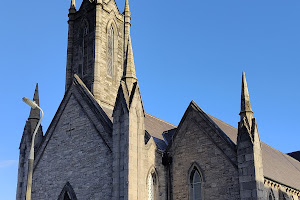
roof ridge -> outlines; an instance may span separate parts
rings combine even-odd
[[[173,124],[159,118],[152,115],[148,113],[144,113],[147,115],[153,118],[165,123],[174,127],[175,129],[177,126]]]

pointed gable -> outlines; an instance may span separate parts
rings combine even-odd
[[[75,76],[72,86],[68,90],[63,99],[48,129],[42,144],[38,152],[35,160],[33,181],[36,185],[33,189],[33,195],[39,195],[43,199],[47,199],[46,195],[58,197],[66,180],[70,181],[73,187],[80,196],[76,196],[80,199],[88,198],[93,199],[97,198],[102,195],[109,197],[111,195],[112,179],[111,180],[112,172],[112,124],[104,112],[79,78]],[[93,185],[88,191],[82,185],[83,182]],[[43,182],[41,177],[48,175],[47,182]],[[101,180],[107,183],[101,185]],[[38,193],[43,190],[43,194]],[[61,187],[56,186],[61,185]]]
[[[82,113],[77,115],[82,115],[86,116],[98,134],[99,139],[103,140],[106,147],[111,151],[111,141],[112,127],[112,123],[98,103],[88,89],[76,74],[73,80],[73,84],[69,88],[66,93],[52,121],[45,135],[41,146],[38,150],[37,157],[35,160],[35,164],[37,164],[42,155],[46,148],[53,134],[56,130],[60,121],[62,121],[61,117],[65,114],[67,105],[70,104],[70,100],[74,103],[73,107],[75,112],[75,108],[80,108],[80,113]],[[69,119],[65,119],[65,123],[71,123],[71,118]],[[72,113],[73,111],[71,108],[69,113]]]

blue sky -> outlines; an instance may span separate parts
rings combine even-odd
[[[147,112],[177,125],[189,103],[192,99],[206,112],[236,127],[239,117],[241,79],[242,71],[246,72],[252,106],[262,141],[283,152],[299,151],[300,132],[298,127],[300,119],[300,96],[299,92],[300,80],[300,28],[299,24],[300,14],[300,0],[279,0],[249,1],[233,0],[184,0],[157,0],[145,1],[131,0],[132,24],[131,34],[137,74],[145,108]],[[29,113],[29,107],[20,100],[24,96],[32,98],[35,86],[38,81],[40,90],[40,103],[45,113],[42,125],[45,132],[63,97],[64,91],[67,38],[67,17],[70,0],[38,1],[1,1],[0,24],[0,52],[2,76],[0,80],[1,88],[1,102],[0,179],[0,199],[6,200],[15,199],[19,145],[25,123]],[[119,9],[123,12],[124,0],[116,0]],[[76,1],[77,9],[82,1]]]

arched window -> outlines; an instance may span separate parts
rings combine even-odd
[[[82,25],[81,32],[82,38],[81,55],[81,61],[79,65],[78,66],[78,74],[81,78],[87,74],[88,62],[88,40],[89,28],[87,21],[84,21]]]
[[[190,200],[201,200],[202,198],[202,194],[201,189],[202,179],[199,172],[196,167],[194,167],[190,174]]]
[[[62,200],[71,200],[71,199],[68,193],[66,192],[65,191],[64,199]]]
[[[113,56],[114,52],[114,30],[112,24],[108,31],[108,41],[107,58],[107,74],[112,77],[113,75],[113,70],[114,54]]]
[[[76,194],[75,193],[72,187],[69,182],[67,182],[61,192],[58,198],[58,200],[77,200]]]
[[[149,174],[147,181],[148,193],[148,200],[154,200],[154,182],[152,174]]]
[[[83,66],[82,69],[82,74],[83,76],[87,74],[88,62],[88,34],[89,30],[88,32],[88,26],[86,22],[83,30],[83,34],[82,55],[83,55],[82,62],[83,62],[82,65]]]

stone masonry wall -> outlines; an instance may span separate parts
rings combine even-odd
[[[40,160],[36,166],[33,176],[33,181],[32,200],[39,200],[57,199],[60,193],[67,181],[71,184],[76,194],[78,199],[96,199],[107,200],[111,199],[112,177],[112,158],[111,151],[101,138],[86,114],[92,115],[89,110],[81,108],[78,102],[85,103],[82,99],[77,99],[72,94],[54,131],[52,136],[45,149]]]
[[[239,199],[239,184],[237,167],[229,159],[233,160],[236,156],[235,152],[215,133],[215,130],[207,125],[207,120],[200,115],[198,111],[193,110],[188,112],[173,142],[171,149],[171,154],[173,155],[172,172],[172,184],[173,200],[188,200],[190,195],[189,192],[190,186],[189,171],[194,162],[200,169],[203,177],[202,192],[203,199],[208,200],[224,199],[231,200]],[[226,155],[222,153],[226,151]]]

